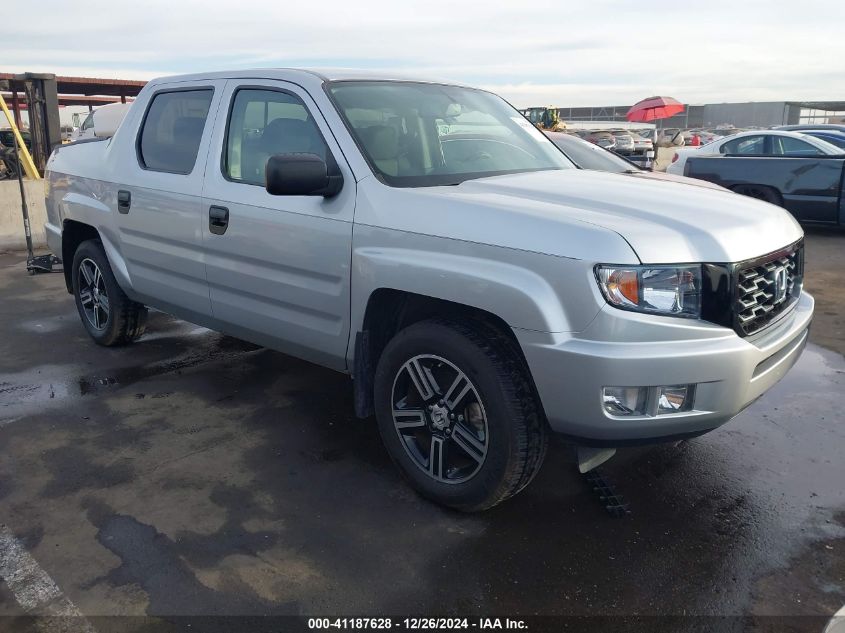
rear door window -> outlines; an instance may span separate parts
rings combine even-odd
[[[820,150],[809,143],[802,140],[789,137],[774,136],[772,140],[774,147],[774,154],[778,155],[799,157],[804,156],[815,156],[823,154]]]
[[[138,145],[139,158],[143,167],[151,170],[182,174],[190,174],[195,164],[213,93],[213,89],[209,89],[184,90],[159,93],[153,97],[143,122]]]

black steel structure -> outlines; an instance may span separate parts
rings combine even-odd
[[[54,148],[61,143],[57,82],[55,74],[37,73],[24,73],[15,75],[14,82],[22,88],[29,106],[30,132],[32,139],[32,157],[38,170],[43,173],[48,159]]]

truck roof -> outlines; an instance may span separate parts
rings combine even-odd
[[[148,83],[155,85],[201,80],[222,79],[271,79],[289,81],[300,83],[322,83],[335,80],[410,81],[454,85],[464,85],[457,82],[423,78],[363,69],[331,68],[317,68],[313,69],[295,68],[256,68],[225,71],[206,72],[178,75],[166,76],[153,79]]]

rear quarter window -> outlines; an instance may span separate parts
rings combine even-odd
[[[152,170],[189,175],[195,164],[213,93],[213,89],[208,89],[186,90],[158,93],[153,98],[144,117],[138,143],[138,154],[142,167]]]

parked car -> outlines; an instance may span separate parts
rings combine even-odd
[[[585,140],[586,140],[608,150],[615,150],[617,146],[617,139],[611,133],[604,131],[591,131],[586,135]]]
[[[845,125],[841,124],[827,124],[817,123],[815,124],[799,124],[780,126],[774,129],[785,131],[792,131],[803,132],[809,130],[824,130],[845,133]]]
[[[685,130],[681,132],[683,137],[685,146],[689,146],[692,145],[692,140],[693,136],[699,132],[696,130]],[[700,134],[699,137],[700,139]]]
[[[724,137],[730,136],[744,132],[749,130],[733,127],[724,127],[720,128],[718,127],[712,129],[706,130],[710,133],[717,136]]]
[[[616,143],[614,150],[617,154],[625,155],[634,154],[635,146],[633,137],[630,132],[623,130],[615,130],[610,132],[615,139]]]
[[[657,130],[653,128],[643,128],[632,131],[632,133],[650,141],[653,143],[655,139]]]
[[[821,129],[823,130],[807,129],[809,130],[802,130],[801,133],[820,139],[838,147],[841,150],[845,150],[845,132],[841,132],[836,130]]]
[[[841,153],[839,148],[823,140],[797,132],[766,130],[757,130],[740,133],[700,147],[680,148],[676,149],[671,162],[666,172],[683,176],[687,158],[693,155],[697,156],[727,154],[809,156],[815,156],[828,154],[833,155]]]
[[[46,170],[47,241],[64,262],[65,280],[87,334],[102,346],[134,342],[145,330],[146,306],[351,375],[356,414],[375,418],[387,451],[415,489],[435,501],[467,511],[486,509],[525,488],[542,464],[550,432],[561,432],[578,445],[578,467],[585,472],[610,457],[615,446],[671,440],[703,434],[728,421],[780,379],[804,349],[814,301],[802,288],[802,229],[787,213],[775,206],[717,190],[578,169],[555,145],[505,101],[486,91],[431,82],[391,81],[349,71],[330,74],[287,69],[170,76],[147,83],[111,140],[68,144],[54,150]],[[750,275],[779,289],[773,294],[733,289]]]
[[[77,128],[75,128],[70,138],[71,142],[77,141],[84,138],[91,138],[94,136],[93,131],[93,117],[94,111],[90,111],[85,118]]]
[[[545,132],[546,136],[579,168],[584,169],[602,171],[641,178],[713,188],[724,190],[724,188],[702,180],[645,170],[634,163],[620,156],[614,152],[604,149],[570,134],[555,132]],[[670,193],[677,194],[678,190],[673,188]]]
[[[71,141],[74,131],[73,126],[69,125],[62,125],[60,128],[61,141],[64,143]]]
[[[658,131],[657,134],[657,143],[659,147],[683,146],[685,142],[683,134],[681,130],[677,128],[666,128]]]
[[[732,155],[692,155],[687,160],[685,173],[692,178],[697,178],[721,185],[732,190],[785,208],[800,222],[845,228],[845,200],[842,184],[845,180],[845,154],[840,152],[833,154],[821,154],[813,156],[804,154]]]
[[[102,106],[90,112],[81,125],[71,137],[71,141],[75,141],[97,137],[105,138],[111,136],[117,128],[131,106],[131,103],[115,103]]]
[[[634,154],[645,154],[654,150],[654,145],[652,140],[636,133],[632,133],[632,137],[634,145]]]
[[[13,132],[11,128],[0,129],[0,144],[4,145],[7,149],[14,151],[16,144]],[[30,132],[27,130],[19,130],[22,140],[29,151],[32,147],[32,141]]]
[[[701,140],[701,144],[704,145],[720,140],[725,136],[710,130],[700,130],[699,135]]]

